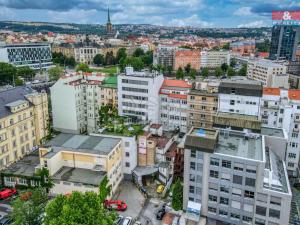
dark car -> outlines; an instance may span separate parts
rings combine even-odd
[[[158,210],[156,214],[156,218],[159,220],[163,220],[162,219],[164,216],[166,212],[166,204],[163,204],[159,210]]]
[[[12,223],[12,221],[9,217],[5,216],[0,220],[0,225],[7,225]]]
[[[119,215],[116,220],[115,223],[115,225],[120,225],[121,224],[123,220],[123,216]]]

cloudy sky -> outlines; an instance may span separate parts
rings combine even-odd
[[[186,25],[200,27],[252,27],[271,26],[271,10],[300,10],[300,0],[110,0],[111,16],[113,24],[133,23],[138,24],[142,23],[173,26],[184,26]],[[0,0],[0,20],[32,21],[51,22],[97,23],[102,24],[106,22],[107,0]]]

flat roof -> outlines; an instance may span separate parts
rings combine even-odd
[[[57,152],[61,150],[74,150],[80,152],[95,154],[99,154],[106,155],[110,153],[119,143],[121,140],[121,138],[117,138],[97,136],[81,135],[71,134],[65,133],[61,133],[48,142],[44,144],[44,147],[52,147],[55,152]]]
[[[265,127],[261,127],[261,134],[268,136],[271,136],[284,138],[284,133],[282,129],[276,128]]]
[[[232,156],[244,158],[253,160],[257,160],[262,161],[263,159],[263,155],[262,136],[258,134],[246,134],[241,132],[237,132],[225,130],[220,130],[219,134],[219,138],[216,146],[215,153],[218,153]]]
[[[31,177],[35,175],[35,168],[40,164],[39,153],[37,150],[24,157],[23,158],[16,162],[10,165],[2,171],[1,172],[1,173],[8,174],[18,175]]]
[[[68,182],[85,184],[90,185],[98,186],[105,176],[107,172],[99,171],[95,171],[87,169],[68,167],[64,166],[56,172],[52,177],[53,180],[65,181]]]

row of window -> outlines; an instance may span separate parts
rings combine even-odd
[[[244,171],[244,165],[241,163],[234,162],[233,169],[237,171]],[[228,160],[222,160],[221,165],[222,167],[227,168],[232,168],[232,162]],[[215,166],[220,166],[220,159],[216,158],[211,158],[210,161],[210,165]],[[246,171],[247,173],[251,173],[256,174],[256,167],[254,166],[247,165],[246,167]]]

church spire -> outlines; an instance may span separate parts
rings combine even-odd
[[[112,24],[110,18],[110,13],[109,4],[109,0],[107,2],[107,17],[108,15],[106,27],[107,31],[107,34],[111,34],[112,32]]]
[[[109,2],[108,0],[107,14],[108,16],[107,23],[111,23],[110,16]]]

